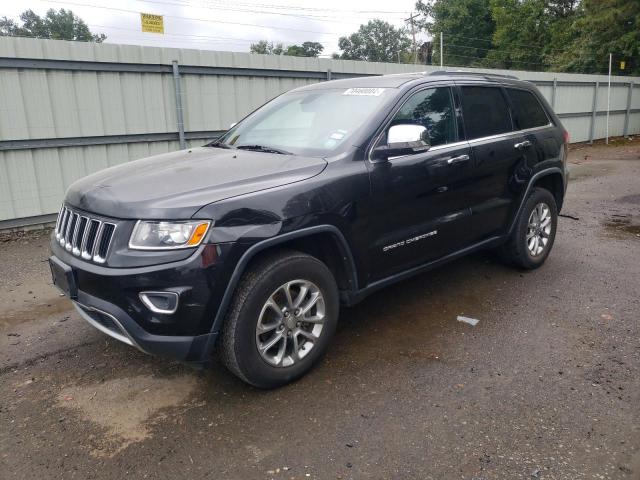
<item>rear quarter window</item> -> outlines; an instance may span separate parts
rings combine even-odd
[[[550,123],[548,117],[539,101],[534,94],[525,90],[507,88],[507,91],[512,103],[515,115],[515,119],[519,129],[528,129],[547,125]]]
[[[465,129],[468,140],[495,135],[512,131],[512,124],[507,102],[500,88],[496,87],[474,86],[462,86],[462,106]]]

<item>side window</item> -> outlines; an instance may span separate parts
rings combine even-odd
[[[512,125],[508,106],[500,88],[479,86],[462,86],[462,107],[465,127],[468,140],[509,132],[512,130]]]
[[[450,88],[445,87],[427,89],[416,93],[408,99],[396,114],[392,121],[390,126],[400,124],[416,124],[424,126],[429,134],[431,146],[434,146],[456,142],[456,130],[455,115]]]
[[[519,129],[525,129],[548,125],[549,120],[545,112],[538,99],[530,92],[518,89],[507,89],[508,94],[512,102],[515,113],[516,119]]]

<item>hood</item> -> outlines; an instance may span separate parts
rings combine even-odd
[[[205,205],[228,198],[304,180],[319,174],[326,166],[326,161],[320,158],[239,150],[230,150],[208,147],[200,147],[146,158],[130,162],[89,175],[72,184],[67,192],[65,202],[74,207],[104,216],[127,219],[182,219],[189,218]]]

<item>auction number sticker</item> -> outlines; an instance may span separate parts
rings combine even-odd
[[[380,96],[385,89],[383,88],[374,88],[358,87],[356,88],[351,88],[346,90],[342,95],[363,96]]]

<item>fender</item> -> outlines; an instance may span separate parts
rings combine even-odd
[[[357,290],[357,275],[355,263],[349,245],[341,231],[334,225],[325,224],[306,228],[287,233],[263,240],[251,246],[241,257],[231,277],[223,295],[222,299],[211,328],[212,338],[216,338],[219,331],[237,285],[248,264],[255,255],[266,249],[291,240],[319,233],[331,233],[337,238],[349,277],[350,290],[354,291]],[[208,351],[212,350],[214,344],[210,344]]]
[[[558,167],[549,167],[542,170],[533,175],[530,180],[521,199],[520,204],[512,220],[506,236],[508,238],[512,233],[528,195],[534,184],[537,180],[545,176],[552,174],[559,173],[561,176],[563,184],[563,189],[566,193],[566,179],[564,174],[562,170]]]

